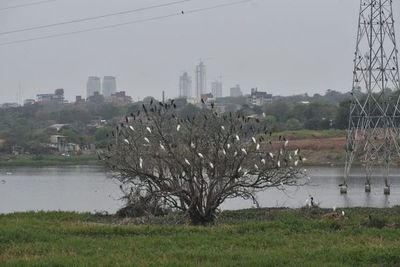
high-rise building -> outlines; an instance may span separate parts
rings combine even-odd
[[[180,76],[179,85],[179,96],[183,98],[190,98],[192,95],[192,80],[190,76],[189,76],[187,72],[185,72]]]
[[[221,98],[222,96],[222,81],[218,80],[214,81],[211,85],[212,89],[212,94],[214,97],[215,98]]]
[[[105,76],[103,79],[102,86],[102,90],[104,98],[105,97],[110,97],[117,92],[116,78],[112,76]]]
[[[95,93],[96,92],[100,94],[101,92],[101,85],[100,78],[98,77],[92,76],[88,78],[87,85],[87,98],[94,95]]]
[[[236,85],[236,86],[230,89],[230,96],[233,97],[239,97],[243,95],[243,94],[239,85]]]
[[[201,95],[207,92],[206,83],[206,67],[203,62],[200,62],[199,65],[196,66],[196,94],[195,96],[197,99],[201,99]]]

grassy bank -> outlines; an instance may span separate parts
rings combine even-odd
[[[287,210],[281,209],[251,210],[224,212],[219,218],[218,225],[210,227],[193,227],[185,225],[130,225],[128,220],[122,220],[111,217],[68,213],[26,213],[0,216],[0,266],[7,266],[336,266],[400,266],[400,207],[391,209],[345,209],[345,216],[326,210]]]
[[[13,156],[1,159],[0,160],[0,167],[22,167],[20,166],[29,167],[35,167],[56,166],[62,166],[85,165],[99,165],[99,162],[96,155],[74,155],[70,157],[54,155],[50,155],[30,156],[25,155],[21,156]]]

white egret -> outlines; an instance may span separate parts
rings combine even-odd
[[[277,163],[278,168],[279,167],[281,167],[281,164],[279,160]]]
[[[213,163],[210,162],[209,165],[213,170],[214,168],[214,167]]]
[[[193,148],[194,150],[195,146],[195,145],[192,141],[191,144],[191,148]]]
[[[181,126],[179,123],[177,126],[177,130],[179,133]]]
[[[139,163],[139,165],[142,170],[143,167],[143,160],[140,156]]]
[[[271,153],[270,151],[269,155],[273,160],[274,157],[273,153]]]
[[[266,160],[264,158],[263,160],[262,158],[261,163],[265,165],[266,164]]]
[[[150,127],[146,127],[146,129],[149,133],[153,133],[152,132]]]
[[[229,150],[231,146],[228,142],[227,147]]]
[[[226,156],[227,154],[225,149],[222,149],[223,154]]]
[[[257,164],[254,164],[255,169],[258,170],[259,170],[259,168]]]
[[[132,127],[134,126],[129,126],[130,130],[134,131],[136,130]]]
[[[237,142],[238,141],[240,141],[240,139],[238,135],[236,135]]]
[[[286,140],[284,145],[285,147],[288,146],[289,142],[290,141]]]
[[[256,141],[255,137],[252,137],[253,144],[254,142],[256,145]]]
[[[146,137],[144,137],[144,140],[148,143],[150,143],[150,140]]]
[[[261,149],[260,148],[260,144],[257,144],[256,149],[257,150]]]
[[[203,159],[204,159],[204,157],[202,153],[198,153],[198,156]]]
[[[166,150],[164,145],[160,142],[160,148],[165,151]]]
[[[247,151],[243,148],[240,150],[246,155],[247,155]]]
[[[185,158],[185,163],[190,166],[191,166],[190,162]]]
[[[225,128],[224,125],[223,127],[222,125],[221,128],[224,132]]]
[[[129,140],[125,139],[124,138],[124,142],[129,145],[130,144]]]
[[[300,161],[296,160],[294,164],[297,168],[298,165],[298,162]]]

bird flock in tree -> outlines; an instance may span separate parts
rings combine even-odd
[[[110,140],[106,150],[99,153],[99,158],[115,173],[115,177],[125,186],[142,189],[148,194],[155,194],[175,208],[190,211],[192,220],[208,221],[219,205],[228,198],[239,197],[256,201],[255,193],[270,187],[275,187],[283,190],[287,186],[298,186],[305,173],[298,167],[304,160],[299,149],[289,150],[289,141],[283,135],[274,140],[274,134],[262,122],[263,118],[251,117],[238,113],[229,113],[221,114],[216,111],[214,103],[208,105],[202,100],[203,109],[194,115],[180,114],[174,100],[165,103],[152,100],[147,105],[143,104],[141,109],[129,115],[107,136]]]

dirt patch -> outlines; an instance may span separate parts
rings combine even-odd
[[[337,138],[333,138],[315,139],[311,139],[293,140],[289,142],[289,149],[296,149],[298,148],[302,150],[312,150],[316,151],[321,150],[327,150],[344,151],[346,140],[347,139],[343,137],[339,137]]]

